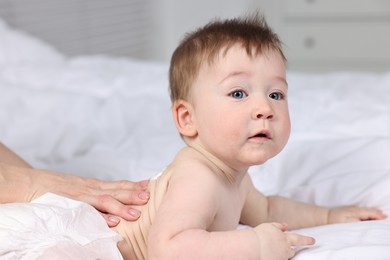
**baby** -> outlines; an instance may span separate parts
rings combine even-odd
[[[348,207],[330,209],[303,203],[279,196],[265,196],[255,188],[248,174],[248,168],[253,165],[263,164],[282,150],[288,140],[290,129],[285,59],[278,38],[259,15],[246,18],[212,22],[190,34],[182,41],[173,54],[170,67],[170,90],[173,118],[179,132],[187,146],[178,152],[174,160],[157,179],[150,181],[149,188],[151,196],[148,205],[139,208],[142,212],[140,219],[136,222],[121,221],[115,230],[125,238],[117,245],[125,259],[288,259],[293,257],[295,252],[292,247],[315,244],[314,238],[288,232],[287,229],[296,229],[334,223],[386,218],[379,209]],[[254,227],[247,229],[236,229],[239,223]]]

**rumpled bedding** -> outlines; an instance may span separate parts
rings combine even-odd
[[[27,34],[10,28],[0,21],[0,140],[20,154],[35,167],[112,180],[122,179],[139,180],[152,177],[167,165],[183,143],[176,131],[171,118],[167,76],[168,64],[99,56],[66,57],[47,44]],[[331,207],[336,207],[350,204],[380,208],[390,216],[390,73],[344,72],[321,74],[310,74],[288,71],[289,101],[292,123],[291,140],[280,154],[263,165],[252,167],[250,173],[256,186],[266,194],[280,194],[303,201]],[[370,221],[323,226],[294,231],[313,236],[318,240],[315,246],[300,248],[294,259],[314,259],[318,260],[341,259],[390,259],[390,219],[379,221]],[[4,216],[0,216],[1,247],[5,237],[14,239],[12,249],[23,243],[23,235],[14,236],[12,232],[26,232],[19,223],[11,228],[3,225]],[[36,215],[27,210],[28,205],[17,204],[24,223],[34,223]],[[90,250],[75,238],[75,250]],[[60,229],[58,222],[49,228]],[[106,227],[104,221],[98,226]],[[31,243],[39,238],[30,238]],[[81,230],[79,235],[85,235]]]
[[[29,203],[11,203],[0,206],[0,214],[1,218],[0,225],[0,253],[1,259],[102,259],[123,259],[117,248],[117,242],[122,239],[117,233],[108,228],[104,220],[95,209],[87,204],[50,193],[48,193]]]

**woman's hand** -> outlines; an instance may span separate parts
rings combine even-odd
[[[148,181],[135,182],[127,181],[104,181],[96,179],[79,177],[74,175],[57,173],[52,171],[12,166],[8,164],[0,163],[0,203],[21,202],[28,202],[48,192],[54,193],[63,196],[88,203],[100,211],[107,223],[110,227],[115,226],[120,222],[120,217],[129,221],[133,221],[139,218],[140,212],[130,205],[142,205],[148,202],[149,196],[147,189]]]

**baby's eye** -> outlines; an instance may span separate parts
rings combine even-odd
[[[244,91],[240,90],[237,90],[232,92],[231,91],[230,96],[236,99],[241,99],[247,96],[247,95]]]
[[[269,97],[272,99],[276,100],[280,100],[284,98],[284,94],[278,92],[274,92],[270,94],[269,93]]]

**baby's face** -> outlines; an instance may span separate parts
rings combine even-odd
[[[226,163],[231,167],[235,169],[263,163],[280,152],[287,142],[290,131],[290,123],[287,100],[287,93],[288,89],[286,81],[285,62],[279,53],[271,51],[250,57],[240,45],[236,45],[227,51],[225,56],[222,51],[212,64],[205,63],[201,67],[197,78],[192,86],[191,99],[194,109],[193,119],[196,125],[197,135],[197,141],[201,146]]]

